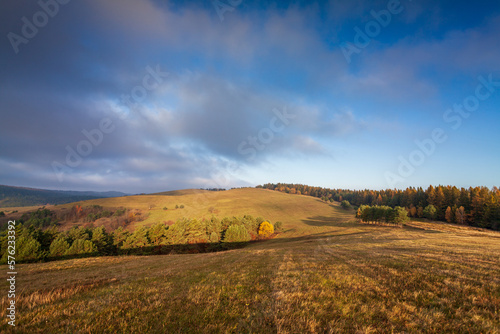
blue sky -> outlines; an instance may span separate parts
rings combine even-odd
[[[5,2],[0,5],[0,151],[0,184],[57,189],[88,190],[116,190],[133,193],[189,188],[252,186],[269,182],[290,182],[335,188],[378,189],[449,184],[464,187],[484,185],[490,187],[500,185],[500,111],[500,4],[492,1],[313,1],[168,1],[140,0],[83,1],[46,0]]]

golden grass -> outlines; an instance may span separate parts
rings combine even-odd
[[[43,333],[349,333],[500,333],[500,233],[450,225],[413,222],[404,228],[363,224],[352,219],[354,211],[345,211],[312,198],[256,189],[239,189],[221,193],[211,193],[206,205],[218,204],[220,215],[242,215],[244,210],[256,210],[248,213],[283,222],[286,231],[273,240],[251,244],[245,248],[217,253],[156,256],[104,257],[18,265],[18,325],[15,332]],[[183,203],[195,216],[203,214],[204,209],[191,206],[188,195],[173,196],[172,202]],[[4,322],[0,328],[1,332],[14,332]],[[0,290],[6,291],[7,285],[5,281],[0,284]],[[4,297],[1,301],[3,311],[6,301]]]

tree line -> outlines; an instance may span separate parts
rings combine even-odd
[[[398,189],[370,190],[330,189],[329,188],[315,187],[299,184],[289,184],[281,183],[273,184],[269,183],[258,187],[293,194],[299,194],[317,197],[329,202],[347,200],[351,205],[358,207],[362,205],[376,206],[387,206],[393,208],[398,206],[406,209],[409,217],[422,218],[427,218],[495,230],[500,230],[500,189],[496,186],[492,188],[482,187],[458,188],[454,186],[430,186],[425,190],[421,187],[410,187],[403,190]]]
[[[132,232],[126,230],[121,226],[110,233],[103,227],[75,227],[65,232],[58,230],[57,226],[53,225],[47,228],[38,227],[32,224],[25,225],[21,223],[16,223],[16,262],[27,262],[86,256],[116,255],[125,254],[160,254],[173,250],[193,252],[206,251],[214,251],[228,248],[233,244],[241,244],[249,241],[269,238],[274,232],[282,229],[282,223],[277,221],[274,225],[260,217],[254,218],[248,214],[240,218],[236,217],[220,219],[216,217],[208,219],[181,219],[171,225],[164,223],[156,223],[151,226],[141,227]],[[2,255],[0,263],[7,263],[8,234],[6,229],[0,235],[0,251]]]
[[[357,209],[356,217],[360,219],[365,222],[373,222],[378,223],[383,222],[396,225],[401,226],[406,222],[409,221],[408,213],[406,209],[402,207],[397,206],[394,208],[387,206],[377,206],[379,205],[372,206],[362,205]]]

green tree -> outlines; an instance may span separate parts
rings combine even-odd
[[[123,244],[127,239],[130,235],[130,233],[129,232],[124,230],[123,227],[119,226],[114,232],[113,230],[113,245],[119,248],[120,248],[124,245]]]
[[[122,247],[122,248],[127,249],[134,248],[151,246],[150,239],[149,241],[148,234],[148,228],[146,227],[140,227],[132,234],[126,239]]]
[[[347,210],[348,209],[351,207],[350,202],[346,200],[344,200],[341,202],[341,206],[342,208]]]
[[[168,243],[166,242],[167,236],[167,226],[163,223],[159,222],[155,224],[149,229],[148,234],[149,239],[153,245],[164,245]]]
[[[437,217],[436,216],[437,211],[433,204],[426,206],[423,211],[423,216],[426,218],[433,220]]]
[[[62,256],[68,253],[70,246],[67,240],[66,236],[65,236],[61,234],[51,243],[50,248],[49,255],[52,257],[57,257]]]
[[[77,255],[88,254],[88,255],[97,253],[97,249],[91,240],[79,239],[75,239],[72,244],[68,250],[67,255]]]
[[[34,238],[30,235],[21,235],[16,241],[16,261],[33,261],[43,259],[44,255],[41,248],[41,244]]]
[[[223,242],[246,242],[251,240],[251,238],[247,230],[246,229],[243,225],[232,225],[225,231],[224,238]]]
[[[113,251],[113,240],[112,235],[108,234],[105,229],[104,227],[97,227],[92,230],[92,236],[91,241],[93,242],[97,249],[100,254],[111,254]]]
[[[92,231],[87,228],[80,227],[78,226],[79,227],[74,227],[69,230],[67,235],[70,242],[71,243],[76,240],[80,239],[85,240],[89,240],[91,239]]]
[[[409,221],[408,212],[405,208],[397,206],[394,209],[393,217],[393,221],[392,222],[401,226],[405,223]]]

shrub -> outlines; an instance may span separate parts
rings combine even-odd
[[[277,231],[282,231],[283,229],[283,225],[281,221],[276,221],[278,222],[275,222],[274,226],[274,230]]]
[[[125,214],[126,210],[127,209],[119,209],[115,211],[113,215],[114,216],[120,216],[124,214]]]
[[[210,235],[209,240],[211,243],[215,243],[219,242],[219,234],[215,232],[212,232]]]
[[[244,226],[240,225],[231,225],[226,231],[224,237],[224,242],[246,242],[251,240],[251,238],[248,232]]]
[[[168,208],[167,207],[163,207],[163,210],[168,210]]]
[[[4,217],[5,215],[6,214],[2,211],[0,211],[0,217]]]
[[[344,199],[341,203],[341,207],[344,209],[349,209],[351,206],[349,201],[345,200]]]
[[[274,229],[273,225],[266,221],[265,221],[260,224],[258,231],[259,236],[264,238],[268,238],[269,237],[274,233]]]
[[[184,208],[184,205],[181,204],[180,207],[181,209]]]

